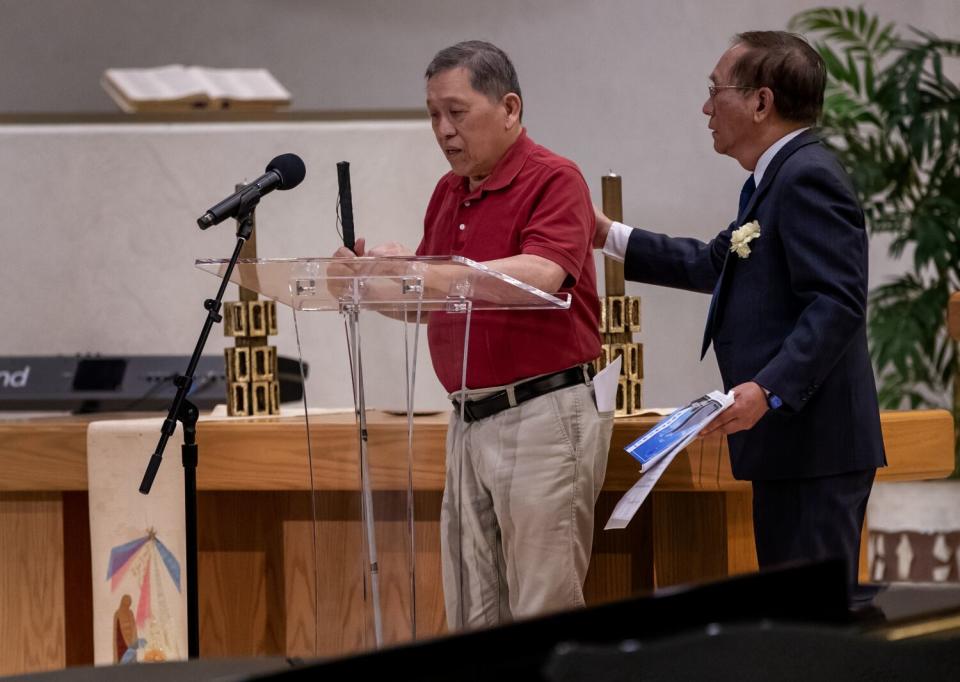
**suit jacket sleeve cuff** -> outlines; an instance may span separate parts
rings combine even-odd
[[[776,367],[766,366],[754,377],[753,381],[766,391],[777,396],[783,403],[780,411],[787,414],[800,411],[811,396],[812,392],[806,392],[799,382],[788,379],[784,380]]]

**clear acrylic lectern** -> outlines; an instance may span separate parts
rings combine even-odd
[[[431,353],[458,361],[461,389],[467,388],[471,320],[475,314],[497,314],[511,310],[563,310],[570,306],[569,296],[560,299],[470,260],[458,257],[362,257],[351,259],[316,258],[239,260],[231,278],[233,282],[291,307],[295,314],[308,311],[337,311],[343,316],[347,345],[346,359],[350,367],[359,447],[357,493],[362,535],[359,559],[362,571],[364,643],[369,648],[416,638],[416,554],[414,542],[413,403],[420,322],[429,324]],[[363,339],[372,312],[379,322],[391,317],[390,325],[401,329],[405,357],[403,377],[406,400],[406,445],[399,459],[396,448],[381,447],[384,438],[373,437],[368,421],[367,390],[364,378]],[[197,260],[198,267],[222,278],[227,260]],[[307,450],[322,458],[325,444],[311,443],[307,427]],[[318,619],[323,599],[342,599],[342,595],[318,595]]]

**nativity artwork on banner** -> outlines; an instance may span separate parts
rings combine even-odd
[[[118,598],[113,620],[114,663],[153,662],[182,659],[177,637],[170,631],[171,613],[168,603],[168,594],[175,594],[177,600],[181,591],[181,572],[179,563],[173,554],[160,540],[154,528],[149,528],[144,536],[111,549],[106,579],[110,582],[110,592]]]

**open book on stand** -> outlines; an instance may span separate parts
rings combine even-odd
[[[126,112],[180,112],[209,109],[215,110],[269,111],[290,105],[291,95],[266,69],[225,69],[194,66],[170,65],[155,68],[133,69],[107,69],[101,79],[101,84],[114,101]]]
[[[640,463],[641,478],[619,501],[606,525],[604,530],[625,528],[674,457],[688,445],[709,423],[734,402],[733,395],[713,391],[672,412],[657,423],[653,428],[623,449]]]

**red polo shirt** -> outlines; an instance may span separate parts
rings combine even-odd
[[[465,178],[449,173],[439,180],[426,211],[423,239],[417,250],[417,255],[458,255],[481,262],[527,253],[548,259],[561,266],[568,275],[560,292],[572,294],[571,309],[534,311],[477,311],[471,318],[466,387],[472,389],[509,384],[528,377],[549,373],[594,360],[600,353],[599,308],[592,248],[595,220],[588,188],[576,164],[531,141],[524,132],[507,151],[484,183],[472,193]],[[428,329],[432,361],[440,381],[450,393],[461,388],[464,315],[431,312]]]

